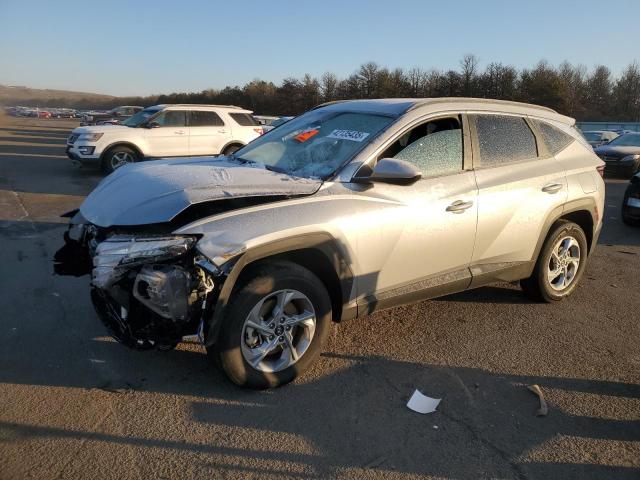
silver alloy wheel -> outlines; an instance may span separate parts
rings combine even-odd
[[[302,292],[287,289],[274,292],[261,299],[252,309],[245,320],[242,331],[241,348],[244,359],[256,370],[263,372],[277,372],[285,369],[296,363],[307,351],[313,339],[316,327],[316,313],[311,301]]]
[[[580,247],[578,242],[573,236],[565,236],[558,241],[552,250],[547,271],[547,280],[552,289],[559,291],[566,289],[573,281],[578,271],[581,259]]]
[[[130,153],[122,151],[123,152],[117,152],[112,154],[110,164],[111,162],[111,166],[114,170],[127,163],[134,163],[134,158]]]

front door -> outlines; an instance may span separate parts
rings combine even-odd
[[[382,209],[370,220],[378,225],[374,235],[369,234],[358,239],[358,257],[362,274],[358,280],[358,297],[364,311],[403,302],[402,298],[411,301],[450,291],[460,291],[470,284],[469,266],[474,246],[477,218],[477,189],[473,171],[465,168],[465,154],[462,116],[452,116],[428,121],[402,133],[378,158],[394,158],[414,163],[422,172],[423,178],[410,185],[375,183],[365,194],[391,201],[388,208]]]
[[[151,157],[164,157],[189,156],[189,129],[186,124],[186,112],[182,110],[164,110],[148,122],[149,127],[145,133],[145,138],[147,146],[146,156]]]

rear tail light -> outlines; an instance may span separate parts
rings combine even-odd
[[[259,127],[261,128],[254,128],[253,130],[260,135],[264,134],[264,132],[263,128]]]
[[[605,166],[606,165],[601,165],[596,167],[597,172],[599,173],[602,178],[604,178]]]

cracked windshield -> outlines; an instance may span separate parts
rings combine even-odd
[[[312,111],[268,133],[237,152],[236,159],[263,165],[269,169],[297,176],[323,178],[330,175],[364,146],[374,136],[395,120],[390,116],[356,113],[334,113]]]

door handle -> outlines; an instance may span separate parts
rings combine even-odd
[[[226,133],[227,131],[223,129],[222,130],[218,130],[218,133]]]
[[[178,135],[182,135],[186,133],[185,131],[181,130],[173,132]]]
[[[544,186],[542,189],[543,192],[551,194],[554,194],[560,191],[563,187],[563,185],[558,183],[552,183]]]
[[[448,206],[446,209],[447,212],[458,213],[462,213],[473,205],[473,201],[468,201],[466,202],[461,200],[457,200]]]

